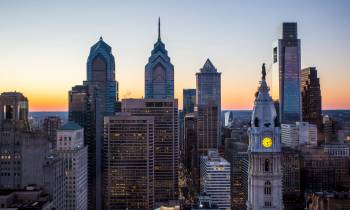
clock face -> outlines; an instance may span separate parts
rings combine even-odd
[[[269,137],[264,137],[262,141],[262,146],[266,148],[270,148],[272,146],[272,142],[273,143],[271,138]]]

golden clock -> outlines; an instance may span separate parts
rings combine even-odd
[[[273,143],[271,138],[269,137],[264,137],[262,141],[262,146],[266,148],[270,148],[272,146],[272,142]]]

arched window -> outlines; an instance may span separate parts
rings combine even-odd
[[[264,185],[264,194],[267,195],[271,195],[271,185],[270,181],[266,181]]]
[[[269,172],[270,170],[270,164],[269,159],[265,159],[264,166],[264,170],[265,172]]]

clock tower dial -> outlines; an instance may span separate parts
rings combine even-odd
[[[262,146],[265,148],[270,148],[272,146],[273,142],[273,140],[269,137],[264,137],[261,142]]]

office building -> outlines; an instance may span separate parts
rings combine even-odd
[[[350,207],[350,193],[348,192],[339,192],[335,191],[333,192],[315,192],[310,195],[307,196],[308,201],[307,204],[307,210],[338,210],[349,209]]]
[[[198,201],[192,206],[191,210],[220,210],[218,206],[214,203],[212,201],[211,197],[206,193],[199,193],[198,197]]]
[[[298,39],[297,28],[297,23],[283,23],[283,37],[273,44],[273,54],[272,77],[272,94],[273,100],[279,100],[279,112],[280,122],[287,124],[294,123],[298,121],[302,121],[302,109],[300,85],[301,57],[300,53],[301,49],[300,44],[300,39]]]
[[[207,59],[204,65],[196,75],[196,92],[197,125],[198,151],[200,155],[205,155],[210,148],[218,149],[221,137],[220,133],[221,129],[221,121],[220,123],[221,115],[221,74],[217,70],[209,59]]]
[[[309,144],[310,145],[317,145],[318,136],[317,135],[317,126],[312,124],[310,124],[307,122],[297,122],[294,124],[282,124],[281,127],[281,137],[282,143],[286,146],[295,148],[301,145]]]
[[[320,81],[318,77],[317,76],[317,71],[315,67],[307,67],[309,68],[302,69],[301,72],[301,87],[302,105],[303,121],[311,123],[317,125],[318,129],[322,129],[322,102],[320,85]]]
[[[68,122],[58,129],[57,134],[56,144],[56,148],[58,155],[62,158],[65,163],[64,168],[66,198],[65,198],[67,210],[83,209],[87,209],[87,146],[84,146],[84,132],[82,127],[77,124],[72,122]]]
[[[283,201],[285,210],[299,209],[303,208],[304,202],[303,195],[301,191],[300,180],[301,179],[300,172],[301,168],[300,167],[300,158],[299,151],[290,147],[282,147],[282,157],[283,179]]]
[[[194,111],[195,106],[196,102],[196,89],[183,89],[183,110],[184,116],[189,113],[193,113]]]
[[[178,104],[177,99],[124,99],[122,102],[122,111],[131,113],[134,116],[150,116],[154,117],[154,181],[155,203],[155,208],[164,205],[168,205],[170,201],[175,201],[178,199],[179,191],[178,185],[179,157],[178,122]]]
[[[212,202],[217,205],[221,209],[231,209],[231,192],[230,185],[231,187],[230,178],[230,163],[225,160],[224,158],[220,157],[218,151],[213,149],[208,151],[208,155],[205,156],[201,156],[200,161],[200,193],[207,193],[210,197]]]
[[[249,158],[248,183],[248,194],[247,209],[252,210],[269,209],[280,210],[284,209],[282,193],[282,182],[283,178],[282,167],[282,160],[280,134],[280,127],[278,127],[278,120],[274,104],[269,93],[269,89],[266,83],[266,73],[265,64],[262,65],[262,79],[254,105],[253,112],[251,118],[251,126],[248,130],[249,138],[248,154]]]
[[[247,149],[248,149],[248,144],[241,142],[239,138],[234,137],[232,138],[225,138],[225,159],[230,163],[231,167],[231,203],[232,209],[237,209],[242,210],[246,209],[246,204],[248,196],[248,163],[249,165]]]
[[[104,116],[112,116],[117,110],[118,91],[117,89],[118,85],[115,79],[115,62],[111,47],[101,39],[90,48],[90,53],[87,60],[87,80],[83,82],[83,85],[74,86],[69,93],[69,121],[72,121],[78,124],[84,128],[84,139],[85,143],[88,147],[88,210],[102,209],[102,162],[103,122]]]
[[[121,113],[116,116],[105,117],[104,124],[105,139],[104,140],[104,203],[104,209],[154,209],[154,132],[154,117],[150,116],[133,116],[128,113]]]
[[[49,210],[54,209],[53,203],[52,202],[46,192],[39,188],[37,188],[33,186],[30,186],[23,189],[0,189],[0,209],[13,210]]]
[[[171,62],[164,44],[161,39],[160,28],[160,18],[158,21],[158,40],[154,45],[154,49],[152,50],[151,55],[148,60],[148,62],[145,67],[145,99],[174,99],[174,67]]]
[[[50,142],[55,143],[56,143],[56,136],[58,128],[60,128],[62,125],[62,119],[57,116],[48,116],[50,117],[46,117],[43,122],[43,130],[44,134],[48,137]]]

